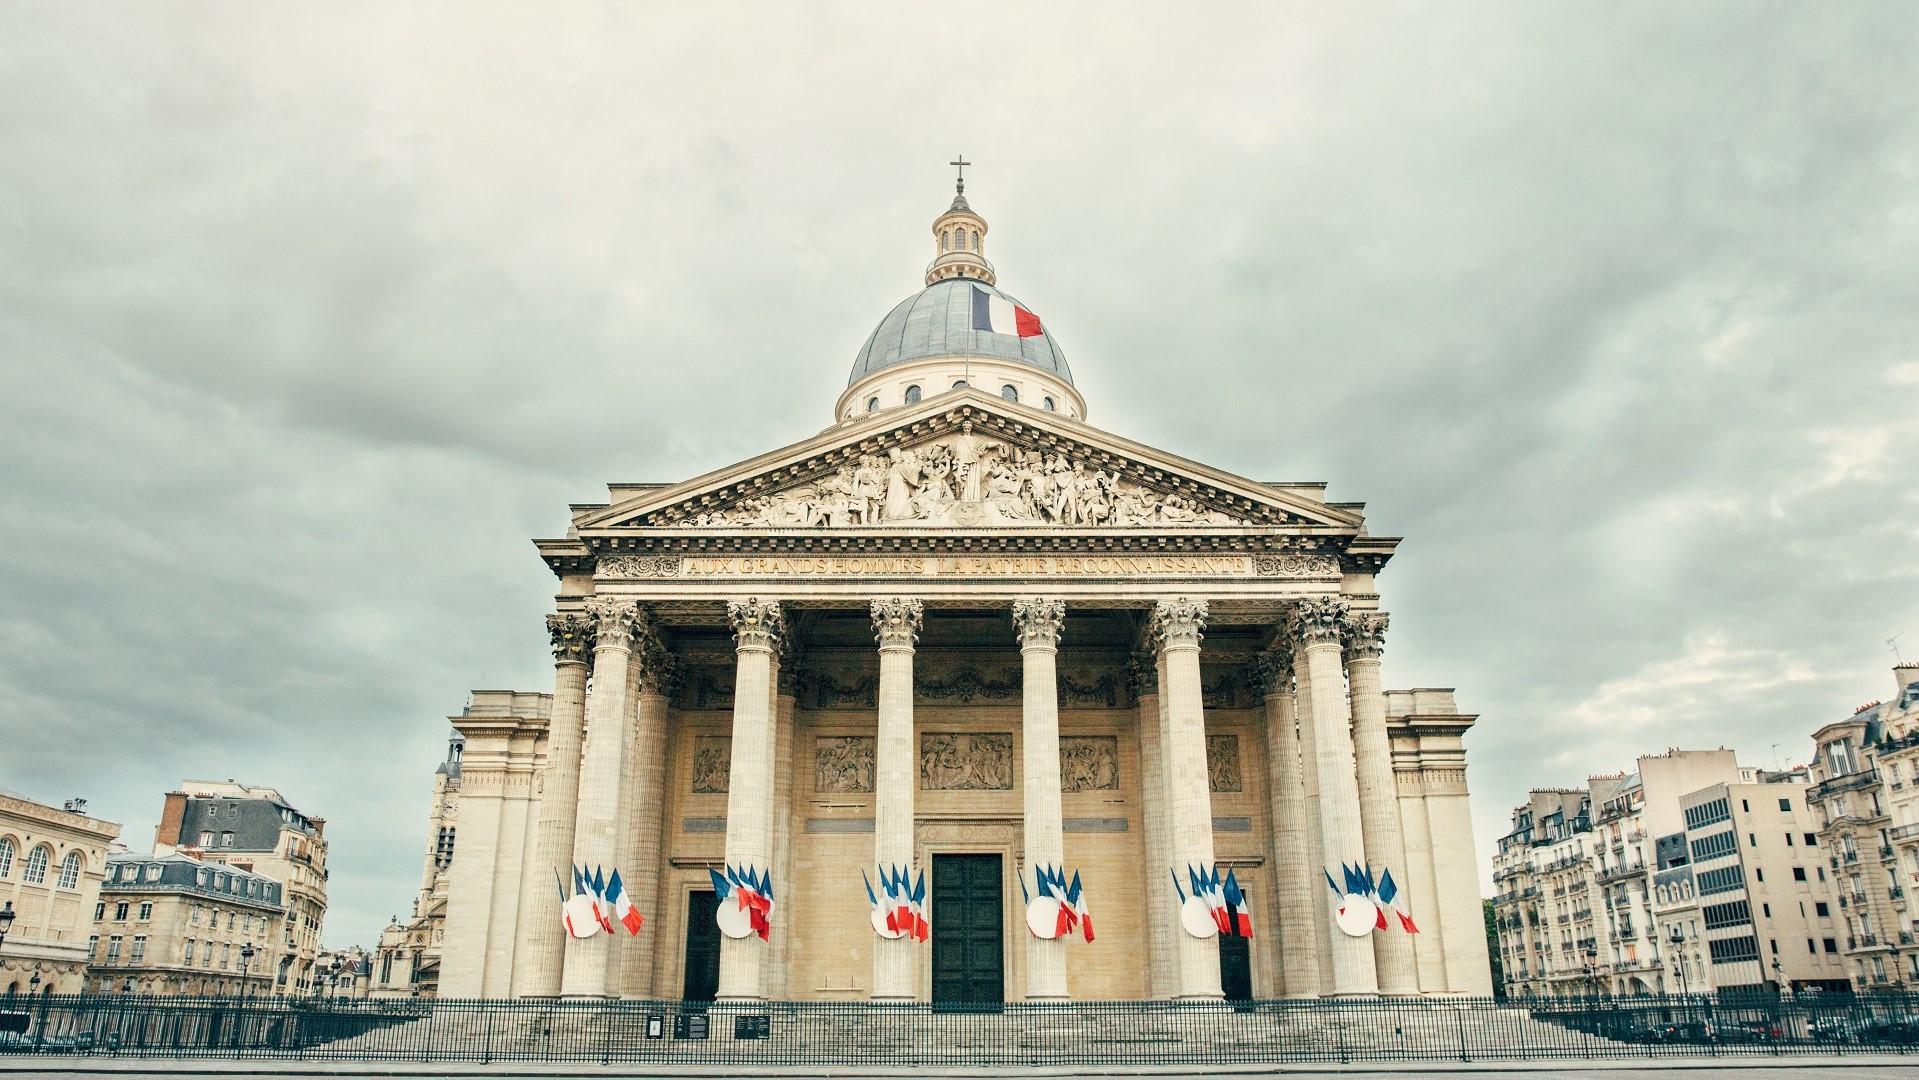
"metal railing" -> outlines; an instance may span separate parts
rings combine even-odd
[[[405,1062],[585,1062],[723,1066],[840,1065],[865,1069],[886,1065],[1186,1064],[1507,1059],[1908,1051],[1919,1044],[1919,995],[1890,992],[1854,995],[1573,997],[1509,1001],[1440,998],[1192,1003],[1097,1001],[1048,1004],[900,1004],[860,1003],[374,999],[353,1001],[299,1001],[81,995],[0,998],[0,1052],[73,1055]]]

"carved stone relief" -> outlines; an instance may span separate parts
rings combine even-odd
[[[1260,576],[1296,578],[1321,577],[1339,577],[1341,572],[1337,558],[1329,555],[1309,554],[1263,554],[1254,556],[1255,573]]]
[[[863,457],[809,483],[745,500],[734,506],[694,513],[665,523],[684,527],[750,527],[829,528],[897,525],[1119,527],[1241,525],[1244,520],[1206,507],[1187,495],[1159,492],[1061,452],[1020,447],[974,434],[968,421],[959,433]]]
[[[842,674],[837,678],[834,673],[821,671],[817,674],[813,686],[814,708],[855,707],[876,708],[878,681],[877,675],[858,675]]]
[[[825,793],[868,793],[874,791],[875,751],[876,739],[870,736],[821,736],[816,738],[814,791]]]
[[[954,701],[965,704],[978,700],[1017,700],[1021,694],[1021,676],[1018,667],[1008,667],[987,675],[970,666],[961,666],[953,670],[949,676],[915,680],[915,698],[933,701]]]
[[[601,557],[596,561],[596,577],[621,579],[665,578],[677,577],[681,570],[681,557],[676,555],[619,555]]]
[[[1116,709],[1132,704],[1128,677],[1119,668],[1087,669],[1061,670],[1056,673],[1059,704],[1066,706],[1099,706]]]
[[[1202,696],[1204,707],[1211,709],[1246,708],[1255,704],[1245,670],[1228,667],[1206,672],[1202,679]]]
[[[925,790],[1011,790],[1013,784],[1012,735],[1007,733],[922,732],[920,739],[921,788]]]
[[[1237,736],[1230,734],[1206,736],[1207,766],[1210,792],[1242,792],[1242,771]]]
[[[729,791],[731,738],[726,736],[698,736],[695,742],[692,773],[692,792],[697,793],[725,793]]]
[[[1116,736],[1078,736],[1059,738],[1061,764],[1062,792],[1077,792],[1093,790],[1115,790],[1119,788],[1118,752]]]

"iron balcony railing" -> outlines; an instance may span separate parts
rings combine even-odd
[[[0,1053],[49,1055],[41,1072],[114,1071],[111,1065],[81,1066],[80,1057],[298,1060],[313,1072],[347,1062],[407,1063],[409,1071],[434,1063],[535,1063],[661,1066],[747,1075],[793,1065],[872,1071],[901,1067],[1043,1067],[1582,1058],[1912,1051],[1919,1028],[1919,995],[1890,991],[1857,994],[1598,996],[1497,1000],[1439,998],[1191,1003],[1093,1001],[1052,1004],[785,1002],[734,1004],[658,1001],[365,999],[355,1001],[70,995],[0,997]],[[1546,977],[1573,991],[1590,976],[1569,970]]]
[[[1808,799],[1816,800],[1835,793],[1875,786],[1879,785],[1880,779],[1877,769],[1867,769],[1844,774],[1832,778],[1813,786],[1808,792]]]

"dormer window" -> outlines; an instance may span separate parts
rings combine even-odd
[[[869,398],[866,403],[866,411],[870,413],[878,410],[880,406],[880,398],[876,395]]]

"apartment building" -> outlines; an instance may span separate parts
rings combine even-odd
[[[126,992],[146,995],[257,996],[269,995],[284,947],[282,885],[264,876],[179,855],[146,856],[117,853],[107,858],[105,876],[93,915],[87,988],[97,992]]]

